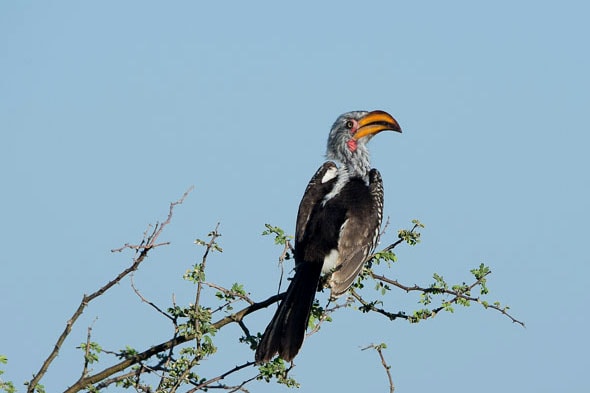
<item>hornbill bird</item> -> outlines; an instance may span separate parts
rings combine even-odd
[[[380,172],[370,167],[369,154],[366,144],[374,135],[385,130],[401,132],[400,126],[392,116],[383,111],[352,111],[339,116],[332,127],[328,138],[326,155],[328,160],[317,171],[310,181],[301,200],[297,217],[294,255],[295,261],[295,273],[283,299],[264,333],[256,351],[255,358],[257,363],[270,361],[275,354],[290,362],[297,354],[302,345],[312,306],[322,274],[328,275],[327,284],[330,288],[332,298],[336,298],[348,290],[377,245],[383,212],[383,187]]]

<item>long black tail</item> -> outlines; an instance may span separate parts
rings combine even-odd
[[[266,329],[256,351],[255,359],[257,363],[270,361],[277,352],[285,361],[291,361],[297,354],[302,345],[311,309],[318,286],[322,265],[313,263],[300,263],[287,290],[286,295]]]

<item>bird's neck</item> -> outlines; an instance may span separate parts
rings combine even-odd
[[[345,161],[342,161],[339,171],[346,172],[349,178],[352,177],[357,177],[361,178],[368,183],[368,174],[371,168],[370,164],[369,155],[367,150],[359,147],[359,148],[351,158]]]

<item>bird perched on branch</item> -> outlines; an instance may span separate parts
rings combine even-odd
[[[256,363],[270,361],[275,354],[290,362],[297,354],[302,345],[312,306],[322,274],[329,275],[327,282],[333,298],[340,296],[348,290],[377,245],[383,212],[383,187],[380,173],[370,167],[369,153],[366,144],[376,134],[385,130],[401,132],[400,126],[392,116],[383,111],[352,111],[339,116],[331,129],[327,144],[327,159],[339,162],[339,167],[334,161],[327,161],[320,167],[310,181],[301,200],[297,217],[294,255],[295,261],[295,274],[273,318],[267,327],[259,344],[255,356]]]

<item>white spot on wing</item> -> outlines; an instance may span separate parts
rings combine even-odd
[[[338,262],[339,256],[338,250],[336,249],[332,249],[328,255],[324,258],[322,269],[322,274],[326,274],[332,272],[336,267]]]
[[[332,167],[328,169],[324,175],[321,180],[321,183],[325,183],[331,180],[336,177],[338,171],[337,168],[333,167]]]
[[[336,170],[336,174],[334,174],[338,176],[336,183],[330,192],[324,198],[322,202],[323,206],[329,200],[339,193],[344,186],[349,180],[349,174],[345,166],[342,166]]]

